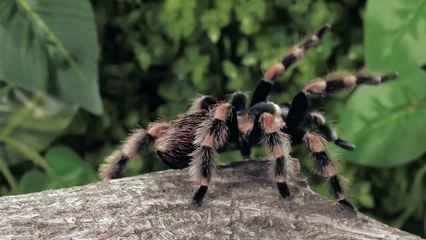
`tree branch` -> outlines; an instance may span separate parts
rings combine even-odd
[[[213,187],[210,189],[203,206],[199,207],[191,206],[191,197],[198,185],[190,180],[186,170],[171,170],[65,189],[16,196],[0,197],[0,238],[43,238],[47,239],[62,238],[82,238],[113,239],[123,237],[139,239],[197,239],[201,238],[222,239],[421,239],[413,235],[393,228],[360,214],[356,216],[344,210],[337,204],[311,191],[304,176],[299,173],[290,184],[292,198],[288,200],[282,199],[267,175],[267,161],[245,161],[222,167],[218,171]]]

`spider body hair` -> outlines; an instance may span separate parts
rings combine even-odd
[[[343,90],[352,90],[361,85],[374,85],[384,83],[397,78],[397,73],[390,73],[380,76],[361,73],[341,72],[323,78],[319,77],[310,82],[294,96],[291,102],[278,104],[267,100],[278,75],[283,73],[298,61],[302,59],[308,50],[317,46],[325,34],[330,29],[330,25],[325,25],[314,34],[307,37],[289,51],[280,62],[273,64],[265,73],[255,89],[249,105],[245,94],[238,92],[232,94],[227,102],[222,102],[211,96],[199,96],[195,98],[186,113],[179,115],[177,119],[169,122],[155,122],[149,125],[146,130],[141,128],[134,131],[123,144],[121,149],[111,154],[100,168],[99,172],[102,179],[111,179],[120,177],[125,164],[137,155],[145,152],[149,145],[154,144],[158,155],[168,167],[175,169],[189,168],[190,175],[199,181],[200,186],[193,196],[193,205],[201,205],[215,172],[217,154],[223,151],[239,149],[245,158],[250,157],[252,147],[262,146],[266,148],[270,162],[269,172],[276,186],[281,197],[288,198],[291,194],[287,182],[294,172],[295,162],[291,155],[291,147],[297,145],[306,145],[310,152],[314,163],[313,173],[326,178],[331,193],[342,207],[356,214],[356,210],[345,198],[345,180],[339,173],[339,165],[337,161],[331,158],[327,151],[327,142],[331,142],[346,150],[354,150],[355,146],[339,137],[335,130],[328,124],[324,116],[317,111],[310,109],[310,102],[312,98],[325,96]],[[319,135],[314,131],[318,129]]]
[[[173,169],[182,169],[188,167],[191,161],[191,157],[190,154],[195,151],[195,146],[193,143],[195,139],[195,133],[199,125],[203,122],[209,118],[208,112],[204,110],[200,110],[191,114],[185,115],[180,118],[176,120],[171,122],[171,126],[167,132],[162,136],[158,138],[155,142],[156,147],[158,156],[160,157],[167,166]]]

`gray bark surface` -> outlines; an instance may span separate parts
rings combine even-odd
[[[413,235],[388,226],[365,216],[360,213],[356,216],[341,208],[338,204],[311,191],[304,176],[298,173],[289,184],[293,196],[287,200],[282,199],[267,174],[267,161],[246,161],[222,167],[217,171],[214,183],[201,207],[195,207],[190,204],[192,195],[199,186],[189,178],[186,170],[168,170],[134,177],[95,183],[84,186],[0,198],[0,239],[180,239],[421,239]]]

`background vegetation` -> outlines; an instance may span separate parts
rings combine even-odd
[[[0,5],[0,170],[0,195],[17,194],[77,185],[97,181],[96,170],[105,156],[115,149],[133,128],[159,118],[170,119],[183,112],[197,93],[212,94],[222,98],[236,89],[251,94],[264,70],[305,34],[328,22],[333,25],[333,32],[324,38],[321,44],[281,78],[270,100],[278,102],[289,101],[295,92],[313,78],[335,70],[357,70],[364,68],[371,72],[400,71],[400,80],[382,86],[359,89],[349,98],[344,94],[316,101],[331,122],[336,122],[340,135],[357,144],[357,151],[349,154],[329,145],[342,162],[343,173],[352,180],[350,189],[352,198],[361,211],[389,224],[423,236],[426,230],[426,173],[425,156],[426,128],[424,121],[426,114],[426,73],[419,67],[426,62],[426,2],[422,0],[399,1],[317,0],[278,0],[274,1],[252,0],[205,1],[189,0],[165,0],[161,1],[133,0],[69,0],[65,1],[45,0],[1,0]],[[164,165],[153,154],[131,163],[127,174],[131,175],[164,169]],[[300,159],[314,189],[324,195],[328,195],[322,179],[314,176],[309,172],[312,162],[303,148],[297,148],[293,155]],[[231,159],[240,159],[239,153],[226,153],[221,159],[225,162]]]

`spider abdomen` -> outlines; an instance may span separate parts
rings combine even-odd
[[[175,169],[182,169],[188,167],[191,160],[190,154],[195,150],[194,142],[196,129],[200,124],[208,118],[208,115],[206,111],[198,111],[198,112],[191,114],[186,115],[172,122],[171,126],[167,132],[161,137],[156,140],[155,144],[157,149],[157,153],[160,158],[168,167]]]

